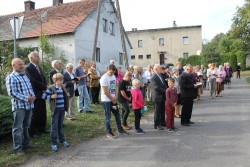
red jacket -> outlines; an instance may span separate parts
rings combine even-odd
[[[132,109],[140,109],[144,107],[145,105],[145,103],[143,99],[142,93],[140,89],[133,89],[131,90],[132,100]]]

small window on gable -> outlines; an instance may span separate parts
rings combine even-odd
[[[159,41],[159,46],[164,46],[164,38],[160,38]]]
[[[189,54],[190,53],[187,52],[183,53],[183,58],[186,58],[184,59],[188,58]]]
[[[107,34],[108,30],[107,20],[103,18],[103,32],[106,32]]]
[[[148,54],[147,57],[147,59],[151,59],[151,54]]]
[[[189,38],[187,37],[183,37],[183,44],[185,45],[189,44]]]
[[[143,46],[143,41],[142,40],[138,40],[138,48],[142,48]]]
[[[96,48],[96,62],[100,62],[100,48]]]
[[[123,53],[120,52],[119,55],[119,65],[123,65]]]
[[[138,57],[139,59],[143,59],[143,55],[139,55]]]
[[[131,60],[135,59],[135,55],[131,55]]]
[[[115,35],[114,24],[113,22],[110,22],[110,33],[111,35]]]

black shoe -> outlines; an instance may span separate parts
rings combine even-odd
[[[86,111],[86,113],[94,113],[94,111],[93,111],[89,110],[91,111]]]
[[[33,145],[26,145],[28,146],[23,146],[24,151],[26,149],[33,149],[37,147]]]
[[[50,133],[48,130],[44,129],[45,130],[41,130],[38,132],[46,134]]]
[[[158,130],[163,130],[163,128],[159,125],[160,126],[155,126],[154,128]]]
[[[187,123],[185,124],[180,124],[183,126],[189,126],[191,125]]]
[[[194,122],[190,121],[189,124],[194,124]]]
[[[166,131],[169,132],[173,132],[175,131],[169,128],[168,127]]]

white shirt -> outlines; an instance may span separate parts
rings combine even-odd
[[[101,77],[100,82],[101,87],[106,86],[108,87],[108,90],[110,94],[114,97],[115,97],[116,93],[116,77],[114,75],[110,76],[106,73]],[[106,102],[110,102],[111,100],[110,98],[105,95],[103,89],[101,89],[101,101]]]

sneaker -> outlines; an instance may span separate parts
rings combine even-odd
[[[168,127],[166,131],[169,132],[173,132],[175,131],[169,128]]]
[[[178,128],[175,127],[171,129],[174,131],[178,131]]]
[[[25,155],[25,152],[23,150],[19,150],[15,152],[16,155],[21,156]]]
[[[57,152],[59,150],[57,145],[51,145],[51,147],[52,151]]]
[[[141,135],[146,133],[141,129],[137,130],[135,130],[137,131],[134,133],[139,134]]]
[[[64,147],[69,147],[70,145],[67,141],[63,141],[65,142],[61,143]]]
[[[109,133],[108,135],[107,133],[107,137],[111,139],[116,139],[117,138],[113,133]]]
[[[125,130],[129,130],[133,127],[126,125],[122,125],[123,129]]]
[[[129,133],[124,130],[117,132],[121,135],[129,135]]]

